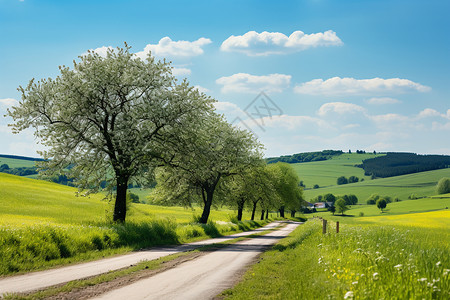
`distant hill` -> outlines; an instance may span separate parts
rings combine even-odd
[[[366,176],[379,177],[384,178],[389,177],[435,170],[447,168],[450,166],[450,156],[446,155],[420,155],[413,153],[398,153],[390,152],[383,156],[377,157],[364,160],[359,166],[359,167],[363,168]]]
[[[316,161],[322,161],[330,159],[335,156],[343,154],[343,150],[325,150],[318,152],[312,152],[298,153],[296,154],[277,157],[266,158],[267,163],[283,162],[292,164],[296,163],[300,163]]]
[[[40,158],[35,158],[23,156],[12,155],[8,155],[0,154],[0,158],[16,159],[20,160],[33,161],[44,161],[44,159]]]
[[[436,195],[436,186],[438,181],[443,177],[450,177],[450,168],[443,169],[404,175],[378,179],[342,185],[327,186],[327,187],[315,189],[306,189],[304,192],[305,199],[308,201],[320,195],[331,193],[335,195],[344,195],[353,194],[357,196],[360,204],[365,204],[368,197],[372,194],[377,194],[383,196],[389,196],[393,198],[398,197],[402,200],[407,200],[413,194],[417,197],[431,196]]]

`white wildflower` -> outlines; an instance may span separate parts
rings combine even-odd
[[[344,295],[344,299],[353,299],[354,295],[353,291],[349,291]]]
[[[427,278],[422,278],[418,279],[419,282],[423,282],[427,281]]]
[[[442,264],[441,263],[439,260],[436,264],[437,268],[438,267]]]
[[[375,281],[379,279],[379,273],[375,272],[374,274],[373,272],[373,280]]]

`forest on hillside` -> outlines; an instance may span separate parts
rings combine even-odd
[[[266,160],[268,164],[273,163],[279,162],[292,163],[299,163],[315,161],[322,161],[330,159],[334,156],[340,155],[344,152],[341,150],[324,150],[319,152],[311,152],[299,153],[291,155],[276,157],[267,158]]]
[[[450,156],[446,155],[420,155],[413,153],[398,153],[390,152],[383,156],[363,160],[362,164],[356,166],[363,168],[366,176],[380,177],[382,178],[402,175],[440,169],[446,168],[450,167]]]

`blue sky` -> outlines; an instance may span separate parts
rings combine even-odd
[[[41,147],[34,138],[32,129],[14,136],[6,125],[12,121],[4,116],[7,108],[16,104],[20,97],[17,86],[26,85],[31,78],[57,77],[59,65],[72,66],[72,61],[90,48],[102,53],[106,47],[118,47],[127,42],[138,56],[149,50],[159,58],[165,57],[173,62],[174,71],[180,79],[187,77],[190,83],[219,101],[215,107],[231,122],[253,131],[265,146],[265,156],[271,156],[326,149],[381,151],[405,151],[423,153],[450,154],[450,33],[450,1],[381,0],[373,1],[330,1],[324,0],[288,1],[76,1],[0,0],[0,153],[34,156]]]

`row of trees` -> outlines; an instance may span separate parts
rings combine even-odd
[[[359,182],[359,178],[355,176],[351,176],[348,178],[345,177],[345,176],[341,176],[337,178],[337,185],[341,185],[350,183],[354,183]],[[363,179],[360,180],[363,181]]]
[[[292,216],[301,209],[303,202],[302,189],[298,186],[299,180],[298,176],[293,168],[289,165],[285,163],[278,163],[269,165],[261,164],[250,167],[237,174],[222,179],[216,186],[215,191],[217,198],[214,203],[216,207],[224,205],[237,209],[237,220],[241,222],[244,209],[249,209],[251,212],[251,220],[255,219],[258,207],[261,212],[261,219],[267,218],[270,210],[278,210],[281,217],[285,217],[285,211],[289,210]],[[186,177],[180,175],[178,171],[170,167],[162,167],[157,170],[156,176],[158,184],[152,193],[150,199],[152,203],[162,205],[177,205],[190,206],[199,203],[206,207],[212,205],[212,198],[208,198],[208,193],[204,191],[201,184],[196,184],[197,181],[185,182]],[[202,223],[203,213],[199,221]]]
[[[426,171],[446,168],[450,166],[450,156],[446,155],[419,155],[412,153],[388,153],[384,156],[380,156],[375,158],[364,160],[363,163],[358,166],[363,168],[366,176],[378,177],[382,177],[382,178]]]
[[[0,166],[0,172],[20,176],[26,176],[33,175],[38,173],[36,167],[26,167],[10,168],[8,164],[3,164],[1,165]]]
[[[296,154],[277,157],[272,157],[266,159],[268,163],[284,162],[289,163],[299,163],[315,161],[322,161],[330,159],[334,156],[342,155],[343,151],[341,150],[322,150],[324,151],[312,152],[298,153]]]
[[[200,222],[206,223],[217,192],[229,189],[246,193],[246,202],[256,202],[267,211],[276,202],[281,210],[285,207],[296,208],[290,201],[299,201],[301,194],[297,178],[293,179],[286,175],[290,171],[282,165],[275,167],[265,167],[261,152],[262,147],[251,133],[232,126],[216,113],[213,105],[215,100],[198,91],[185,81],[178,83],[172,74],[172,68],[167,61],[157,61],[149,54],[145,61],[130,53],[128,45],[123,48],[109,49],[105,58],[91,51],[80,57],[80,63],[74,62],[73,70],[64,66],[60,67],[60,76],[38,81],[31,80],[26,87],[20,87],[22,99],[18,106],[7,111],[13,119],[13,132],[17,133],[30,127],[35,128],[35,135],[47,149],[39,153],[46,160],[39,163],[40,173],[45,177],[64,175],[68,178],[74,178],[74,184],[86,193],[98,191],[103,187],[115,195],[113,221],[125,222],[127,207],[127,190],[130,184],[145,186],[153,182],[156,170],[159,191],[169,198],[188,203],[200,199],[204,207]],[[295,189],[290,190],[286,186],[293,186],[295,180]],[[237,192],[234,195],[236,202],[239,197]]]
[[[314,202],[324,202],[333,203],[333,204],[338,201],[336,200],[343,199],[347,206],[348,205],[354,205],[358,203],[358,199],[356,195],[352,194],[346,195],[340,195],[336,196],[332,193],[328,193],[323,195],[319,195],[313,199],[311,200]]]

